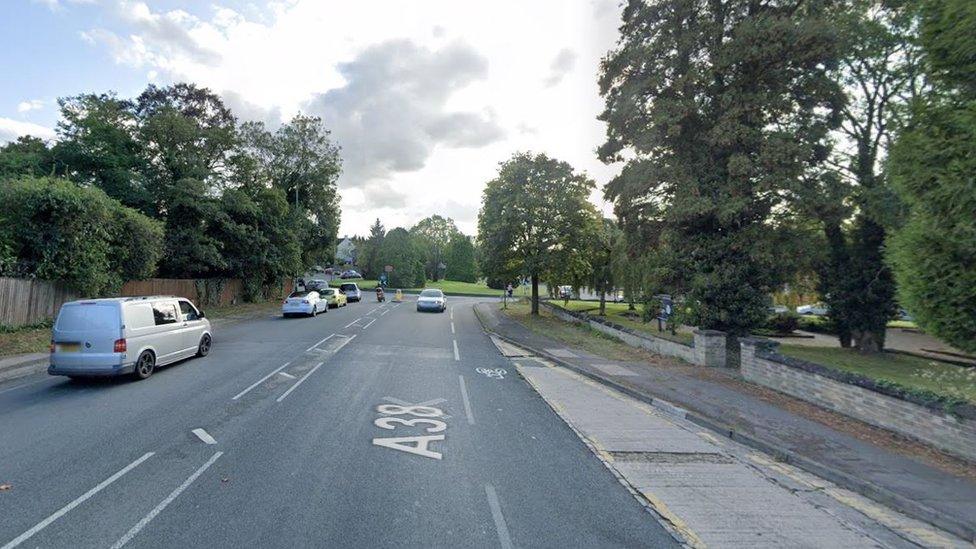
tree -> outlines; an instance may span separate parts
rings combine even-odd
[[[380,251],[385,234],[385,230],[378,217],[370,228],[369,236],[363,244],[363,248],[360,258],[360,267],[363,271],[364,277],[374,278],[378,278],[384,270],[385,265],[382,265],[380,261]]]
[[[774,216],[785,190],[799,186],[805,172],[825,159],[824,139],[835,121],[830,115],[839,101],[839,92],[827,71],[836,64],[835,35],[825,16],[826,0],[784,0],[779,2],[671,0],[631,0],[624,9],[620,41],[603,61],[599,87],[607,105],[599,118],[607,123],[607,142],[597,151],[604,162],[627,161],[623,170],[604,190],[621,218],[634,218],[632,210],[644,210],[638,218],[660,230],[655,253],[659,279],[673,281],[663,290],[681,290],[693,311],[689,323],[742,335],[766,319],[768,296],[784,276],[775,246],[781,235]],[[636,231],[631,223],[624,230]]]
[[[584,174],[576,173],[569,164],[541,154],[522,152],[501,163],[497,177],[486,184],[478,220],[480,246],[483,251],[484,262],[482,268],[488,278],[514,281],[522,275],[530,277],[532,286],[532,314],[538,314],[538,287],[540,278],[556,272],[563,274],[586,272],[585,253],[589,231],[595,226],[596,208],[587,199],[596,184]]]
[[[0,181],[21,176],[36,176],[55,175],[56,169],[54,154],[42,139],[28,135],[19,137],[15,140],[0,146]]]
[[[606,292],[615,291],[614,263],[613,263],[615,252],[621,233],[614,220],[604,218],[601,222],[599,229],[592,239],[589,254],[590,271],[588,278],[588,284],[600,297],[600,306],[599,313],[601,317],[605,315]]]
[[[341,159],[338,146],[331,141],[329,132],[318,117],[298,115],[272,133],[261,122],[249,122],[242,125],[240,132],[243,153],[251,157],[271,185],[284,193],[302,227],[298,234],[303,243],[303,260],[307,263],[331,263],[337,241],[340,212],[338,200],[337,182],[341,169]]]
[[[440,266],[445,261],[445,252],[450,241],[455,235],[460,234],[452,218],[445,218],[439,215],[433,215],[418,222],[410,231],[417,239],[425,253],[425,268],[426,276],[431,280],[436,281],[442,274]]]
[[[398,227],[388,232],[383,239],[380,249],[379,257],[382,264],[393,266],[393,271],[389,273],[388,285],[395,288],[402,288],[423,287],[425,283],[424,264],[424,255],[416,240],[406,229]]]
[[[452,236],[445,253],[446,270],[444,279],[472,283],[477,281],[477,266],[475,257],[476,251],[471,238],[459,232]]]
[[[976,33],[976,5],[967,0],[922,0],[921,5],[921,42],[927,56],[926,72],[933,85],[914,103],[910,121],[897,140],[890,159],[891,178],[900,196],[908,205],[910,212],[907,223],[891,237],[889,249],[901,303],[913,314],[917,323],[927,331],[965,351],[976,353],[976,193],[972,175],[976,172],[976,56],[972,47],[972,38]]]

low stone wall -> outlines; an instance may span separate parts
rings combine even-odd
[[[905,435],[964,459],[976,462],[976,406],[965,404],[955,406],[947,411],[941,403],[921,400],[859,375],[833,370],[820,365],[783,356],[776,352],[777,342],[757,338],[745,338],[741,340],[741,373],[746,380],[765,386],[879,427]]]
[[[540,301],[540,305],[562,320],[579,324],[588,324],[591,328],[612,336],[633,347],[644,349],[659,355],[679,358],[693,364],[715,367],[724,367],[726,363],[725,333],[719,331],[709,330],[694,330],[694,345],[689,345],[663,338],[656,337],[650,334],[639,333],[601,318],[566,309],[545,301]]]

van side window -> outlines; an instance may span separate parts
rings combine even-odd
[[[132,329],[147,328],[155,325],[155,317],[153,309],[151,305],[146,303],[130,304],[126,309],[126,327]]]
[[[153,313],[156,326],[161,325],[176,323],[177,319],[176,309],[175,305],[170,302],[153,303]]]
[[[184,319],[190,321],[199,319],[197,309],[189,302],[184,300],[180,300],[179,303],[180,309],[184,317]]]

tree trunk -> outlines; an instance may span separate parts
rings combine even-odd
[[[539,315],[539,279],[537,275],[531,275],[531,295],[532,293],[531,302],[531,315]]]
[[[606,302],[605,297],[606,295],[604,291],[600,291],[600,302],[599,315],[601,316],[605,316]]]
[[[877,353],[883,351],[884,339],[884,333],[878,333],[877,331],[867,330],[861,331],[855,330],[852,334],[855,344],[855,348],[862,353]]]

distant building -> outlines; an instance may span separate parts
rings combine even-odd
[[[336,245],[336,259],[339,264],[355,264],[357,257],[357,249],[351,238],[345,237]]]

